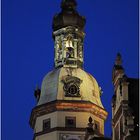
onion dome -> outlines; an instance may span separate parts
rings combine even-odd
[[[85,22],[86,22],[85,17],[79,15],[79,14],[76,9],[77,4],[75,0],[62,0],[61,5],[61,9],[62,9],[60,13],[56,14],[53,19],[53,23],[52,25],[53,31],[55,31],[67,26],[73,26],[81,30],[85,29],[84,28]]]
[[[79,68],[75,69],[76,68],[69,68],[61,67],[63,68],[55,69],[47,74],[44,78],[42,83],[40,99],[39,100],[38,105],[46,104],[47,103],[58,100],[69,101],[67,100],[78,101],[88,101],[102,108],[103,108],[103,106],[100,99],[100,89],[97,82],[96,82],[95,78],[91,76],[91,75]]]

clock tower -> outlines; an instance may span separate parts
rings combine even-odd
[[[34,140],[85,140],[85,134],[88,121],[89,118],[92,118],[94,122],[95,134],[97,136],[104,136],[104,121],[106,120],[107,114],[106,110],[104,108],[100,99],[101,94],[101,90],[97,82],[93,76],[83,70],[84,55],[83,50],[83,43],[85,34],[84,31],[85,21],[86,23],[85,17],[81,16],[76,10],[77,4],[75,0],[62,0],[61,5],[61,12],[55,15],[53,19],[53,25],[52,23],[55,54],[54,55],[54,66],[56,67],[43,78],[41,89],[35,89],[35,96],[37,100],[37,105],[33,109],[31,113],[30,121],[30,125],[34,130]]]

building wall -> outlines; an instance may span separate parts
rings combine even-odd
[[[136,137],[136,140],[137,140],[138,136],[137,129],[138,131],[138,128],[136,124],[138,123],[138,120],[134,118],[138,118],[138,114],[135,108],[138,108],[138,100],[137,95],[139,95],[138,88],[138,79],[130,78],[127,77],[124,72],[123,67],[119,64],[114,66],[113,73],[114,94],[112,100],[112,127],[113,135],[112,139],[115,140],[126,140],[129,136],[130,140],[132,137]]]
[[[43,131],[43,120],[48,119],[50,118],[51,124],[51,128],[60,127],[66,128],[64,127],[66,127],[65,124],[65,117],[76,117],[76,128],[86,128],[87,126],[89,117],[91,116],[93,119],[94,120],[100,123],[100,133],[103,134],[104,134],[104,120],[90,113],[86,112],[73,112],[61,111],[57,111],[55,112],[41,116],[36,119],[35,128],[35,133],[39,133],[39,132]]]
[[[70,139],[77,140],[84,140],[85,138],[85,132],[74,132],[68,131],[66,132],[56,131],[54,132],[53,132],[46,134],[41,135],[36,137],[35,140],[72,140]]]

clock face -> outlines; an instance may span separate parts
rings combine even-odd
[[[78,93],[78,87],[77,86],[73,84],[74,85],[71,85],[68,89],[68,93],[72,95],[74,95]]]
[[[80,97],[80,88],[81,80],[79,78],[72,76],[66,76],[62,81],[64,84],[63,88],[65,93],[65,96],[68,97]]]

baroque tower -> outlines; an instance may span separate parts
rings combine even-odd
[[[30,125],[34,130],[34,140],[85,140],[85,133],[89,118],[92,118],[95,130],[95,136],[104,136],[104,121],[106,120],[107,114],[106,110],[104,108],[100,99],[101,94],[101,90],[98,84],[93,76],[83,70],[83,64],[84,60],[83,51],[83,45],[85,33],[84,32],[84,28],[86,20],[83,16],[80,16],[76,9],[77,5],[76,0],[62,0],[61,5],[61,12],[55,15],[53,19],[53,25],[52,23],[55,54],[54,60],[55,68],[45,76],[42,82],[41,90],[36,88],[35,92],[35,96],[37,100],[37,105],[33,108],[30,119]]]

